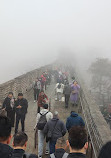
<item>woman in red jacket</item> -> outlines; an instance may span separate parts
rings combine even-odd
[[[41,90],[41,91],[38,98],[38,113],[40,113],[40,107],[44,107],[43,106],[48,100],[48,98],[46,94],[45,94],[43,90]]]

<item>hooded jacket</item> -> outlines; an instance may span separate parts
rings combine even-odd
[[[0,143],[0,158],[11,158],[12,157],[13,149],[8,145]]]
[[[68,131],[74,126],[85,126],[85,124],[82,118],[83,117],[80,117],[77,113],[73,112],[72,112],[70,116],[69,118],[68,116],[66,123],[66,127]]]

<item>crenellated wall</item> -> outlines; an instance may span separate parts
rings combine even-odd
[[[0,85],[0,102],[4,101],[3,100],[7,95],[10,91],[14,93],[15,98],[16,98],[18,93],[21,92],[25,95],[26,95],[27,91],[29,91],[31,89],[33,81],[38,77],[40,77],[43,72],[49,69],[49,70],[52,69],[53,66],[51,65],[47,65],[43,67],[41,67],[39,68],[27,73],[16,78],[14,78],[14,79]]]
[[[66,64],[59,62],[61,63],[56,63],[42,67],[40,68],[27,73],[12,80],[0,85],[0,101],[2,102],[3,100],[7,95],[9,91],[11,91],[13,92],[15,97],[17,97],[17,95],[19,92],[23,92],[26,98],[27,96],[27,91],[30,91],[31,87],[32,89],[32,84],[34,80],[38,77],[40,77],[43,72],[49,69],[50,70],[55,68],[53,67],[56,67],[67,70],[69,72],[70,76],[75,76],[77,80],[81,86],[80,103],[82,111],[86,125],[90,138],[90,140],[92,148],[92,155],[89,157],[96,158],[97,158],[100,150],[103,145],[104,144],[108,141],[111,140],[111,132],[99,109],[98,105],[95,103],[90,93],[84,83],[78,69],[71,66],[71,63]]]

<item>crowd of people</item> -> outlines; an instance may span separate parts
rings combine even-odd
[[[88,147],[88,139],[87,132],[85,128],[81,126],[74,126],[69,130],[68,134],[68,138],[66,142],[64,135],[64,134],[58,138],[54,144],[55,146],[55,150],[49,156],[49,158],[86,158],[86,155]],[[11,131],[11,123],[8,117],[0,115],[0,158],[38,158],[38,156],[34,154],[32,154],[26,153],[27,144],[28,142],[28,138],[27,134],[23,132],[19,132],[14,135],[13,138],[12,143],[12,147],[9,146],[10,143],[12,138]],[[111,142],[107,142],[102,148],[99,154],[98,158],[110,158],[111,152]],[[41,144],[42,149],[44,145],[45,144]],[[59,120],[59,124],[62,124],[61,120],[60,122]],[[57,116],[57,114],[55,111],[55,115]],[[51,122],[47,124],[49,124],[52,122],[50,121]],[[69,152],[66,151],[70,150],[69,151]],[[41,150],[40,152],[42,152]],[[65,134],[65,131],[64,132]],[[43,138],[44,140],[44,137]]]
[[[45,93],[45,92],[47,88],[49,84],[50,86],[51,80],[51,72],[47,71],[45,73],[44,71],[40,78],[37,78],[34,82],[32,86],[34,91],[34,102],[37,102],[38,108],[37,112],[39,113],[40,112],[40,108],[47,102],[48,102],[48,98],[46,94]]]
[[[19,93],[17,99],[15,99],[13,93],[9,92],[8,96],[5,99],[3,103],[2,110],[7,112],[7,116],[3,115],[0,115],[0,158],[43,158],[44,145],[45,147],[45,154],[50,158],[85,158],[87,153],[88,145],[88,137],[87,132],[85,128],[85,123],[81,117],[73,110],[68,118],[66,118],[66,122],[63,122],[60,118],[60,114],[57,110],[53,112],[49,111],[48,97],[45,93],[46,89],[48,84],[49,86],[51,82],[51,74],[47,71],[42,74],[40,78],[37,78],[33,84],[34,96],[34,102],[37,102],[38,107],[37,112],[36,123],[34,129],[37,129],[38,135],[38,155],[27,153],[26,150],[28,141],[28,137],[25,131],[25,120],[27,112],[28,106],[28,101],[24,98],[22,93]],[[74,109],[78,104],[80,86],[77,82],[73,76],[71,80],[73,81],[69,82],[69,77],[67,72],[63,72],[60,70],[54,72],[56,84],[55,91],[57,96],[56,101],[62,101],[65,96],[64,102],[65,100],[65,108],[68,108],[69,104],[69,100],[72,105]],[[101,150],[98,158],[109,158],[108,153],[111,146],[111,142],[108,142]],[[11,131],[15,124],[15,132],[12,138]],[[18,129],[18,125],[21,120],[21,126],[22,128],[20,132]],[[12,139],[12,147],[9,145]],[[16,121],[14,120],[16,115]]]
[[[65,101],[65,106],[67,109],[69,105],[69,101],[73,106],[77,106],[78,105],[78,101],[79,97],[78,96],[80,88],[80,87],[76,80],[75,81],[75,77],[72,77],[72,81],[70,83],[69,80],[68,74],[67,72],[61,73],[63,72],[59,71],[57,72],[56,73],[56,81],[57,83],[55,88],[56,94],[57,96],[55,100],[60,101]]]
[[[20,122],[21,120],[22,132],[26,131],[25,130],[25,120],[27,112],[28,106],[28,101],[23,97],[23,93],[19,93],[18,96],[18,97],[19,98],[15,99],[12,92],[9,92],[8,96],[5,99],[3,103],[2,110],[5,111],[6,111],[8,119],[9,118],[11,122],[11,127],[14,127],[14,123],[15,125],[15,133],[19,132],[18,131],[19,120]],[[16,123],[15,120],[15,115],[16,117]]]

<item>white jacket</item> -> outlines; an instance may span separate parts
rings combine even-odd
[[[58,87],[59,83],[57,83],[55,89],[56,89],[56,93],[63,93],[64,88],[64,84],[61,83],[61,88],[59,89]]]
[[[37,118],[36,118],[36,125],[37,125],[38,122],[38,123],[41,116],[40,113],[43,115],[46,114],[46,119],[47,119],[47,122],[53,118],[53,114],[51,112],[48,112],[48,110],[47,109],[42,109],[40,112],[40,113],[37,114]],[[48,113],[47,112],[48,112]],[[47,113],[47,114],[46,113]],[[36,127],[36,126],[35,126]]]

